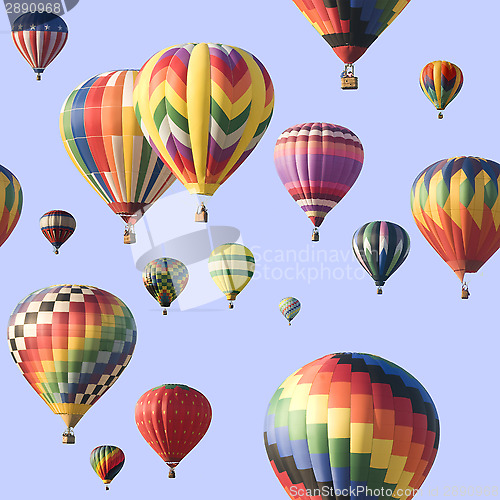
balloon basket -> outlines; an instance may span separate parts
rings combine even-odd
[[[106,485],[105,488],[106,491],[109,491],[109,486]]]
[[[126,230],[124,234],[124,244],[132,244],[136,243],[136,237],[135,233]]]
[[[57,256],[59,254],[59,250],[57,249],[55,249],[54,252]]]
[[[438,119],[443,119],[443,114],[440,112],[438,115]]]
[[[313,231],[311,238],[311,241],[315,242],[319,241],[319,232],[316,227]]]
[[[344,90],[354,90],[358,89],[358,78],[354,76],[348,76],[344,77],[341,77],[341,89]]]
[[[170,478],[174,478],[176,477],[175,470],[172,468],[170,468],[168,476]]]
[[[234,307],[234,305],[231,301],[229,304],[229,309],[233,309]]]
[[[383,291],[381,287],[378,287],[377,290],[377,294],[380,295],[384,292]]]
[[[168,313],[167,314],[167,309],[163,309],[162,313],[163,315],[167,315]]]
[[[195,215],[195,222],[200,222],[207,223],[208,221],[208,211],[205,206],[203,202],[202,202]]]
[[[470,295],[469,291],[467,290],[469,289],[462,289],[461,296],[462,299],[468,299]]]
[[[37,74],[36,77],[36,79],[37,81],[41,81],[41,74]]]
[[[75,444],[75,436],[73,432],[68,430],[64,432],[62,436],[62,443],[65,444]]]

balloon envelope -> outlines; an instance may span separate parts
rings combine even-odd
[[[0,246],[6,241],[14,229],[19,219],[21,213],[23,201],[23,193],[18,179],[7,169],[0,165]]]
[[[122,450],[116,446],[108,445],[103,445],[95,448],[90,455],[90,463],[93,469],[106,486],[108,484],[113,480],[123,467],[125,460],[125,456]]]
[[[347,64],[352,64],[362,56],[367,49],[394,20],[411,0],[387,0],[379,3],[373,0],[340,0],[336,1],[328,0],[292,0],[303,14],[335,52],[342,61]]]
[[[142,436],[159,456],[170,468],[170,477],[175,477],[173,470],[179,463],[198,443],[206,433],[210,425],[212,414],[211,406],[207,398],[200,392],[188,386],[179,384],[165,384],[145,392],[138,401],[135,408],[135,416],[136,424]]]
[[[293,297],[286,297],[280,301],[279,306],[280,311],[288,322],[291,324],[291,322],[300,311],[301,305],[299,300]]]
[[[455,157],[437,162],[422,171],[414,181],[411,191],[411,207],[414,219],[422,234],[441,257],[453,270],[463,283],[465,273],[476,273],[484,264],[500,247],[500,201],[498,195],[498,180],[500,173],[500,165],[494,161],[475,157]]]
[[[420,76],[420,85],[422,90],[429,100],[433,103],[437,110],[444,110],[449,103],[457,96],[461,89],[463,84],[463,74],[459,67],[452,63],[445,61],[434,61],[426,65],[422,70]]]
[[[354,353],[338,353],[324,356],[302,367],[287,378],[276,391],[269,404],[264,430],[265,447],[274,472],[291,499],[302,500],[321,500],[341,498],[391,498],[411,499],[431,469],[437,452],[439,440],[439,422],[435,406],[429,394],[415,378],[396,364],[374,355]]]
[[[365,224],[354,233],[352,240],[352,245],[355,256],[359,262],[375,282],[375,285],[379,287],[383,286],[385,282],[402,264],[408,255],[410,248],[410,239],[408,234],[400,225],[387,221],[373,221]]]
[[[277,172],[283,184],[289,193],[307,215],[315,227],[319,227],[330,210],[345,196],[360,174],[364,158],[363,148],[359,139],[353,132],[344,127],[327,123],[306,123],[286,129],[278,138],[274,152],[274,160]]]
[[[17,49],[33,69],[39,81],[41,79],[41,75],[48,65],[54,60],[64,47],[66,43],[68,35],[68,27],[62,18],[53,13],[35,11],[23,14],[14,21],[12,28],[12,37]]]
[[[76,228],[76,221],[70,213],[62,210],[53,210],[45,213],[40,219],[40,227],[43,234],[53,246],[56,254],[64,242],[66,242],[73,233]]]
[[[235,300],[237,296],[245,287],[253,276],[255,269],[255,262],[253,254],[248,248],[243,245],[235,243],[230,243],[221,245],[213,250],[209,258],[208,263],[209,271],[212,278],[221,291],[226,295],[227,300],[231,301]]]
[[[170,47],[159,52],[149,59],[141,69],[134,91],[135,110],[145,136],[163,161],[190,192],[210,196],[229,178],[255,148],[265,132],[271,119],[274,102],[274,92],[271,80],[264,66],[251,54],[240,48],[220,44],[188,43]]]
[[[136,325],[130,309],[117,297],[96,287],[81,285],[58,285],[45,288],[32,293],[18,304],[10,317],[8,325],[8,338],[11,355],[28,382],[54,413],[62,417],[68,428],[74,427],[83,416],[116,381],[130,361],[136,342]]]
[[[79,171],[110,208],[127,223],[135,223],[152,204],[171,186],[175,178],[153,151],[144,137],[134,113],[132,100],[133,86],[139,71],[131,70],[122,70],[103,73],[89,79],[73,90],[64,103],[60,116],[60,131],[66,151]]]
[[[159,303],[163,307],[169,307],[172,302],[180,295],[188,283],[189,275],[187,267],[179,260],[168,258],[160,258],[152,261],[147,264],[143,272],[143,281],[145,286],[148,291]]]

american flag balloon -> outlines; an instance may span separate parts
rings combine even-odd
[[[41,75],[45,69],[55,58],[59,54],[66,43],[68,34],[68,27],[62,18],[53,13],[41,12],[28,12],[17,18],[12,27],[12,36],[16,47],[33,69],[36,75],[37,80],[41,80]]]

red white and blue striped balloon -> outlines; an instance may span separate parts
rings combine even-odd
[[[33,69],[37,76],[37,80],[41,80],[41,75],[46,68],[55,58],[61,51],[66,43],[68,35],[68,27],[62,18],[52,13],[38,11],[33,13],[29,12],[22,15],[15,20],[12,27],[12,38],[18,50]]]
[[[327,123],[306,123],[286,129],[278,139],[274,151],[274,159],[277,172],[282,182],[289,193],[310,219],[315,227],[319,227],[330,210],[345,196],[360,174],[364,158],[363,148],[359,139],[353,132],[344,127]]]
[[[58,255],[60,246],[65,242],[66,242],[73,233],[76,227],[76,221],[70,213],[62,210],[53,210],[44,214],[40,219],[40,227],[43,234],[54,247],[54,252]]]
[[[280,301],[279,306],[280,311],[291,326],[291,322],[299,312],[301,307],[301,304],[299,300],[293,297],[286,297]]]

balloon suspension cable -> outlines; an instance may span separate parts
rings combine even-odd
[[[229,304],[229,309],[233,309],[234,307],[234,305],[232,301],[230,301]]]
[[[438,114],[438,119],[443,119],[443,114],[444,113],[440,112]]]
[[[162,313],[163,315],[167,315],[168,313],[166,308],[163,308],[163,312]]]
[[[466,282],[463,282],[462,285],[461,299],[468,299],[470,295],[470,293],[468,289],[468,286]]]
[[[319,231],[317,227],[316,226],[313,230],[312,234],[311,241],[315,242],[319,241]]]
[[[383,292],[382,288],[383,287],[379,286],[377,288],[377,294],[381,295]]]
[[[175,478],[176,476],[175,471],[173,467],[170,467],[169,473],[168,476],[170,478]]]

